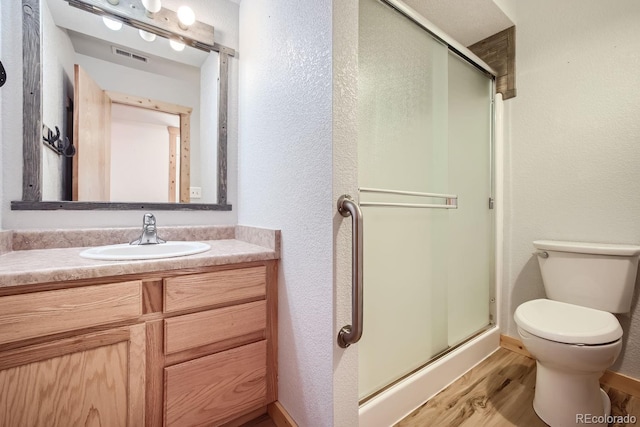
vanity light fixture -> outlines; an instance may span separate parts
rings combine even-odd
[[[119,21],[139,30],[178,42],[171,44],[173,48],[183,50],[181,43],[206,52],[219,51],[220,47],[214,40],[214,27],[201,21],[196,20],[195,14],[191,8],[180,8],[180,12],[161,7],[161,0],[65,0],[69,5],[88,12]],[[140,33],[144,40],[149,39]],[[118,5],[111,4],[117,1]]]
[[[159,12],[162,8],[160,0],[142,0],[143,5],[146,10],[146,15],[150,18],[154,18],[157,12]]]
[[[139,30],[139,34],[142,39],[149,42],[153,42],[156,38],[156,34],[151,33],[144,30]]]
[[[184,50],[185,48],[185,43],[182,42],[177,40],[171,39],[169,39],[169,42],[172,49],[179,52]]]
[[[121,21],[114,20],[103,16],[103,23],[110,29],[114,31],[119,31],[122,27],[123,25]]]
[[[187,30],[189,26],[193,25],[195,21],[195,14],[193,10],[188,6],[184,5],[179,7],[177,11],[177,15],[179,22],[180,29]]]

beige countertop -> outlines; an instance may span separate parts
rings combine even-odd
[[[205,252],[188,256],[149,260],[123,261],[105,261],[86,259],[78,256],[87,246],[73,247],[78,240],[68,236],[72,233],[59,230],[47,230],[36,232],[12,232],[11,240],[14,246],[19,246],[21,250],[9,250],[0,256],[0,288],[25,285],[134,274],[248,262],[278,259],[280,255],[280,231],[238,226],[236,227],[198,227],[172,227],[170,240],[188,240],[175,237],[179,235],[186,236],[190,240],[202,241],[210,245],[211,249]],[[72,231],[82,238],[81,243],[86,244],[88,238],[93,232],[92,242],[97,246],[105,244],[122,243],[122,239],[113,243],[108,229],[102,230]],[[55,242],[56,233],[63,247],[41,247],[43,241]],[[23,243],[30,240],[34,241],[31,245]],[[64,234],[67,238],[59,238]]]

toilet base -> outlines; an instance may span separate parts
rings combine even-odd
[[[591,420],[590,425],[604,427],[608,425],[601,417],[610,415],[611,407],[609,396],[600,388],[599,382],[602,372],[590,373],[569,373],[542,365],[537,360],[536,385],[533,406],[536,413],[543,421],[552,427],[560,427],[581,426],[587,424],[587,418]],[[593,423],[595,417],[599,417],[602,423]]]

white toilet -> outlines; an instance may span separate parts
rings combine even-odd
[[[537,362],[536,385],[533,406],[535,411],[543,421],[553,427],[584,425],[586,417],[600,417],[603,423],[591,425],[606,426],[602,416],[609,416],[611,407],[610,401],[605,392],[600,389],[599,378],[616,360],[622,347],[622,330],[617,318],[610,313],[629,313],[638,267],[640,246],[552,241],[534,241],[547,298],[524,302],[516,309],[514,317],[520,337],[526,349],[535,357]]]

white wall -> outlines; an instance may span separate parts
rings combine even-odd
[[[140,122],[112,121],[111,130],[111,165],[110,200],[126,202],[144,201],[149,202],[168,202],[169,196],[169,134],[166,126]]]
[[[614,3],[595,0],[542,0],[534,2],[517,2],[514,9],[517,16],[517,97],[504,103],[508,120],[506,132],[506,153],[505,286],[503,290],[503,311],[507,317],[501,321],[509,335],[518,336],[512,316],[516,307],[524,301],[544,296],[541,277],[531,242],[536,239],[550,239],[640,244],[640,238],[640,56],[640,1],[620,0]],[[618,316],[625,331],[623,353],[613,369],[640,379],[640,286],[636,286],[631,315]]]
[[[9,0],[0,0],[2,11],[0,18],[2,29],[0,40],[0,56],[7,74],[7,81],[0,91],[2,107],[2,121],[3,125],[0,130],[2,157],[2,211],[3,229],[10,229],[9,223],[11,214],[9,210],[10,200],[19,200],[22,196],[22,89],[22,42],[21,31],[22,27],[21,14],[22,9],[21,3]]]
[[[359,2],[343,1],[333,1],[333,27],[332,31],[333,69],[333,198],[336,202],[341,195],[346,194],[357,196],[358,176],[358,100],[358,54],[359,32]],[[355,344],[346,349],[339,348],[335,343],[337,333],[343,325],[351,324],[352,272],[351,258],[352,252],[352,233],[351,218],[346,218],[338,214],[334,205],[333,216],[334,244],[333,251],[334,273],[334,290],[333,389],[333,421],[335,426],[358,426],[358,357],[359,345]]]
[[[218,137],[218,101],[219,55],[211,54],[203,64],[200,71],[201,76],[200,83],[201,92],[200,103],[201,107],[199,120],[201,124],[200,151],[200,158],[192,156],[192,163],[199,162],[200,178],[200,183],[217,183]],[[202,185],[202,200],[217,202],[217,185]],[[206,163],[203,159],[207,159]]]
[[[22,94],[22,3],[11,0],[0,0],[2,4],[2,37],[0,41],[0,55],[10,78],[0,92],[2,96],[3,127],[0,131],[2,158],[2,199],[0,203],[2,212],[2,229],[27,228],[72,228],[138,225],[141,213],[137,211],[11,211],[9,203],[13,200],[20,200],[22,196],[22,110],[21,106]],[[155,212],[160,226],[166,225],[213,224],[233,224],[237,222],[236,183],[237,158],[235,149],[237,134],[237,90],[237,59],[231,59],[230,86],[229,137],[228,170],[228,202],[233,205],[233,211],[229,212],[199,211]],[[205,7],[217,7],[222,14],[215,17],[216,33],[219,41],[233,48],[237,48],[238,32],[237,22],[238,4],[220,0],[213,4],[201,1]],[[215,15],[215,10],[211,10],[211,15]]]
[[[3,129],[3,90],[4,89],[0,88],[0,129]],[[1,183],[5,181],[4,173],[4,169],[0,168],[0,203],[3,199],[3,186]],[[2,147],[5,142],[2,134],[0,132],[0,165],[2,165],[3,153]],[[2,214],[3,210],[1,205],[0,208],[0,230],[3,230],[2,221]],[[2,34],[3,20],[0,18],[0,34]],[[2,11],[3,5],[2,1],[0,1],[0,16],[1,17],[3,13]],[[0,40],[0,52],[2,52],[2,45]],[[4,59],[0,54],[0,59],[4,60]]]
[[[239,224],[282,229],[282,257],[279,274],[279,399],[300,426],[333,426],[333,350],[335,340],[333,274],[333,220],[335,207],[332,192],[332,2],[328,0],[243,0],[240,7],[240,35],[239,154]]]

